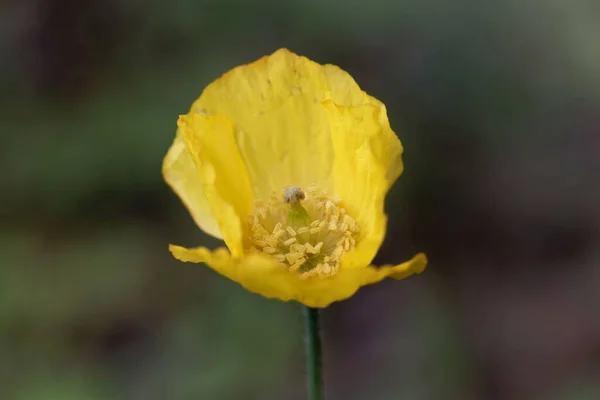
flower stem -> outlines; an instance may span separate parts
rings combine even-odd
[[[322,358],[321,337],[319,315],[319,309],[304,306],[305,326],[306,353],[307,363],[307,381],[309,400],[323,400],[322,365]]]

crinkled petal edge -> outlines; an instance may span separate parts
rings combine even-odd
[[[334,302],[344,300],[355,294],[360,287],[378,282],[387,277],[398,279],[403,279],[413,274],[419,274],[425,269],[427,262],[426,256],[420,253],[408,261],[395,266],[387,265],[379,268],[372,266],[361,268],[342,268],[337,274],[330,277],[302,279],[299,275],[291,273],[266,255],[260,254],[249,254],[241,258],[234,258],[225,247],[212,251],[204,247],[190,249],[170,244],[169,249],[175,258],[184,262],[204,263],[220,274],[238,283],[248,290],[268,298],[274,298],[284,301],[293,300],[310,307],[323,308]]]

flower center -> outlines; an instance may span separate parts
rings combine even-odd
[[[260,251],[270,255],[283,266],[293,272],[297,272],[304,278],[315,276],[321,277],[334,275],[338,270],[344,255],[355,248],[357,235],[359,228],[354,220],[341,205],[340,199],[330,197],[313,185],[305,192],[297,187],[288,187],[285,191],[284,196],[273,194],[268,201],[256,201],[254,212],[249,217],[251,236],[249,251]]]

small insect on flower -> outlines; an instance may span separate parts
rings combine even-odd
[[[186,262],[205,263],[219,273],[266,297],[297,301],[311,307],[322,307],[351,296],[362,286],[377,282],[387,277],[401,279],[424,270],[427,261],[424,254],[418,254],[411,260],[394,266],[370,267],[385,235],[386,225],[384,202],[388,190],[403,170],[401,143],[389,125],[385,107],[381,102],[363,92],[349,74],[334,65],[321,65],[285,50],[281,49],[250,64],[237,67],[210,84],[193,104],[188,114],[179,117],[176,137],[163,162],[163,177],[187,207],[197,225],[208,234],[224,240],[226,246],[212,251],[203,247],[189,249],[171,245],[170,250],[177,259]]]

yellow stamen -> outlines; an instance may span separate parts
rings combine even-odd
[[[306,258],[301,258],[292,265],[289,269],[289,270],[293,272],[298,270],[300,267],[306,263]]]
[[[297,241],[298,240],[294,237],[293,237],[289,239],[284,241],[283,243],[285,246],[289,246]]]
[[[354,220],[343,207],[342,200],[327,195],[312,184],[305,192],[296,186],[285,189],[284,196],[273,194],[268,200],[255,202],[255,211],[248,218],[250,237],[250,251],[261,251],[272,256],[274,260],[296,273],[303,279],[322,278],[336,274],[345,255],[354,249],[359,228]]]
[[[304,254],[300,252],[295,252],[291,253],[288,253],[284,256],[290,264],[294,264],[304,256]]]
[[[297,233],[300,235],[304,234],[308,232],[309,232],[309,228],[307,227],[302,227],[298,229],[297,228]]]

